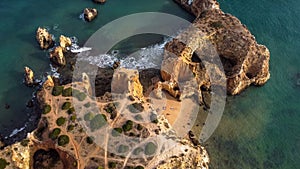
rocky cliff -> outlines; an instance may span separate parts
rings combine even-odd
[[[182,58],[182,52],[185,52],[188,60],[187,64],[191,69],[191,65],[199,64],[202,61],[192,61],[192,56],[197,54],[196,50],[202,50],[204,43],[197,43],[205,38],[209,40],[222,62],[223,68],[217,68],[221,70],[224,69],[227,80],[227,93],[233,95],[238,94],[250,85],[257,85],[259,86],[265,84],[270,77],[269,68],[269,64],[270,54],[268,49],[264,46],[257,43],[254,36],[250,32],[237,18],[229,14],[224,13],[220,8],[216,0],[195,0],[191,1],[187,0],[174,0],[189,12],[196,16],[196,18],[192,25],[197,31],[190,32],[186,31],[178,36],[187,36],[192,39],[192,43],[185,44],[175,39],[166,45],[166,51],[173,53],[178,56],[178,60],[176,62]],[[208,88],[210,82],[204,67],[202,68],[198,66],[197,71],[194,67],[193,72],[196,74],[204,75],[198,83],[200,87],[205,84]],[[165,75],[163,76],[164,80],[168,81],[171,79]],[[169,62],[163,62],[169,64],[174,64],[175,62]],[[163,66],[168,70],[168,64]],[[169,72],[176,72],[176,70],[169,70]],[[166,61],[170,57],[165,57]],[[166,71],[165,71],[161,74],[166,74]],[[205,60],[208,60],[207,55]],[[180,69],[181,72],[184,69]]]

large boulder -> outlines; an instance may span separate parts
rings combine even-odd
[[[70,47],[72,44],[72,42],[70,38],[65,36],[61,35],[59,41],[60,39],[60,45],[65,51],[66,49],[66,47]]]
[[[97,9],[91,8],[85,8],[83,14],[84,12],[84,19],[89,22],[91,22],[98,14]]]
[[[36,32],[36,39],[39,44],[40,48],[43,49],[48,49],[52,47],[53,47],[54,43],[52,35],[48,32],[46,28],[43,28],[39,27]]]
[[[63,52],[63,48],[60,46],[56,47],[53,51],[50,52],[50,57],[51,61],[59,66],[63,66],[66,65],[66,60]]]
[[[24,68],[25,76],[24,74],[25,78],[25,83],[27,86],[31,86],[34,85],[34,74],[32,70],[28,67],[26,67]]]

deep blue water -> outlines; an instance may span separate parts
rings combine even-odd
[[[228,98],[225,111],[221,122],[217,130],[206,144],[211,158],[211,168],[218,169],[227,169],[231,168],[244,169],[262,168],[295,169],[300,167],[300,87],[297,83],[300,83],[300,47],[300,21],[300,1],[292,0],[285,1],[281,0],[254,0],[250,1],[242,0],[234,1],[220,0],[222,10],[236,16],[246,25],[255,36],[258,42],[267,46],[271,53],[270,69],[271,73],[271,78],[267,84],[262,87],[251,87],[238,96]],[[27,65],[34,69],[37,78],[42,78],[45,72],[50,72],[48,52],[40,50],[35,40],[35,31],[38,26],[46,26],[57,37],[61,34],[69,36],[76,36],[79,40],[79,44],[84,44],[88,37],[105,24],[112,20],[125,15],[140,12],[160,11],[178,15],[185,18],[191,19],[191,17],[171,0],[155,0],[149,1],[127,0],[107,0],[106,5],[99,5],[87,0],[70,0],[60,1],[56,0],[46,1],[30,0],[26,1],[12,0],[0,0],[0,40],[0,80],[0,133],[10,133],[13,129],[22,127],[28,118],[25,108],[25,104],[31,97],[32,89],[26,87],[22,84],[23,72],[23,67]],[[96,7],[99,11],[99,16],[92,23],[86,23],[78,18],[84,7]],[[10,109],[5,109],[5,103],[10,104]]]

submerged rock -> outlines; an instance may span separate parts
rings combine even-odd
[[[63,52],[63,48],[60,46],[56,47],[51,53],[50,51],[50,57],[51,61],[59,66],[63,66],[66,65],[66,60]]]
[[[25,83],[27,86],[31,86],[34,85],[34,74],[32,70],[28,67],[26,67],[24,68],[25,76],[24,74],[25,78]]]
[[[84,11],[84,19],[89,22],[91,22],[98,14],[97,9],[93,8],[85,8]]]
[[[48,32],[46,28],[43,28],[39,27],[36,32],[36,39],[39,44],[40,48],[43,49],[48,49],[52,47],[53,47],[54,43],[52,35]]]

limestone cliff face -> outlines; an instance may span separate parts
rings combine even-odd
[[[60,45],[65,51],[66,49],[66,47],[68,47],[72,45],[71,39],[68,37],[61,35],[60,38]]]
[[[182,56],[183,51],[188,58],[186,63],[191,67],[190,59],[196,50],[203,50],[203,43],[199,43],[199,39],[206,39],[210,41],[220,58],[227,78],[227,90],[228,94],[235,95],[239,93],[252,84],[255,85],[264,85],[270,77],[269,68],[269,63],[270,55],[269,51],[265,46],[257,44],[254,37],[244,25],[235,17],[225,13],[219,9],[218,3],[214,0],[195,0],[189,5],[187,0],[174,0],[197,17],[193,24],[193,26],[197,29],[196,32],[202,35],[200,36],[186,32],[185,31],[181,37],[188,36],[193,40],[187,44],[180,44],[179,40],[174,40],[166,45],[166,51],[173,53],[179,57],[177,58],[187,58]],[[202,83],[209,87],[209,81],[206,74],[205,76],[199,78],[203,82],[198,83],[200,88]],[[203,68],[191,68],[197,71],[193,73],[203,72]],[[171,62],[165,61],[164,63],[170,64],[169,67],[174,66],[175,62]],[[163,72],[162,76],[164,80],[169,80]],[[189,51],[184,51],[186,47],[190,47],[193,49]],[[183,65],[179,72],[186,70]],[[178,66],[178,62],[184,62],[177,59],[176,60]],[[205,58],[209,60],[209,54]],[[164,65],[164,67],[168,67],[168,65]],[[169,57],[165,57],[167,60]]]
[[[58,66],[62,66],[66,65],[66,61],[63,51],[64,49],[60,46],[56,47],[51,53],[50,51],[50,57],[51,61],[58,65]]]

